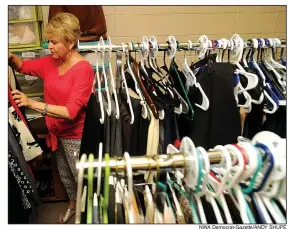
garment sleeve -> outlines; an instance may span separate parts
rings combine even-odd
[[[79,73],[75,78],[72,84],[70,92],[66,106],[68,110],[70,116],[73,121],[76,118],[78,114],[81,109],[87,106],[89,99],[90,96],[92,92],[93,79],[94,77],[93,70],[90,65],[86,65],[79,69]]]
[[[50,65],[48,65],[50,56],[47,56],[32,60],[30,59],[23,59],[21,68],[18,70],[20,73],[33,76],[37,76],[43,79],[44,79],[44,68],[46,68]]]

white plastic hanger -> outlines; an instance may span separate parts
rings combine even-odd
[[[264,97],[266,97],[270,102],[273,106],[273,109],[271,110],[264,108],[264,112],[267,113],[271,114],[275,113],[278,108],[277,104],[275,102],[265,90],[264,91]],[[263,86],[266,87],[266,83],[265,80],[266,80],[265,76],[259,66],[256,61],[256,57],[257,56],[253,55],[253,64],[254,66],[258,71],[263,81]],[[258,43],[257,39],[252,39],[253,43],[253,48],[256,49],[258,48]]]
[[[248,159],[248,163],[249,164],[245,165],[245,169],[240,178],[240,181],[245,181],[249,179],[254,174],[257,169],[258,163],[258,158],[256,150],[252,145],[251,143],[245,142],[240,142],[236,144],[243,149],[246,153]]]
[[[244,51],[242,62],[243,60],[243,65],[248,68],[248,65],[246,57],[247,55],[250,51],[250,49],[244,49],[243,53]]]
[[[97,175],[97,196],[101,195],[100,194],[101,182],[102,177],[101,176],[102,169],[100,165],[98,168]],[[102,161],[103,147],[103,143],[99,143],[99,149],[98,162],[101,163]]]
[[[116,119],[119,119],[120,115],[120,113],[118,99],[116,90],[115,81],[112,71],[111,61],[112,45],[110,37],[107,38],[108,42],[109,52],[108,51],[109,56],[108,59],[110,75],[110,81],[114,98],[116,105]]]
[[[283,80],[282,76],[277,72],[275,68],[279,68],[275,65],[275,60],[274,62],[271,48],[271,45],[269,44],[270,46],[264,50],[265,57],[264,58],[264,63],[268,69],[270,69],[275,75],[276,76],[279,83],[283,88],[286,87],[286,83]],[[262,47],[265,48],[266,46],[265,41],[264,39],[260,39],[262,42]],[[279,65],[283,67],[285,67],[284,66],[276,62]],[[269,42],[270,44],[270,41]],[[281,45],[281,42],[280,43]]]
[[[124,157],[126,165],[126,170],[128,189],[129,194],[131,203],[132,203],[132,199],[131,198],[133,195],[133,185],[132,174],[133,176],[132,172],[132,168],[130,160],[130,156],[127,151],[126,153],[125,151],[124,156]]]
[[[263,215],[265,222],[269,224],[269,223],[273,223],[269,214],[261,198],[259,193],[255,193],[253,194],[261,211]]]
[[[127,49],[126,54],[127,60],[127,64],[129,72],[133,79],[135,84],[135,88],[137,93],[140,98],[141,102],[140,103],[142,106],[142,117],[145,119],[149,118],[148,117],[148,113],[147,104],[145,100],[139,87],[139,85],[137,81],[133,71],[132,70],[129,58],[128,51]],[[133,43],[129,42],[130,49],[133,50],[132,44]]]
[[[197,151],[195,146],[192,140],[188,137],[183,137],[182,141],[181,139],[180,151],[183,152],[186,157],[186,169],[187,169],[185,173],[186,175],[184,179],[186,183],[186,185],[192,189],[193,190],[195,190],[197,184],[197,180],[200,175],[199,172],[199,167],[197,157],[198,159]]]
[[[228,184],[228,188],[229,188],[233,186],[238,184],[239,182],[239,180],[243,172],[245,167],[245,163],[244,158],[242,154],[237,147],[229,144],[224,146],[226,149],[231,151],[232,152],[233,152],[237,159],[237,164],[236,164],[233,166],[232,167],[230,177],[230,183]]]
[[[247,78],[248,82],[246,88],[241,89],[240,92],[247,90],[245,91],[252,89],[256,87],[258,83],[258,76],[252,73],[249,73],[244,70],[240,63],[244,49],[244,42],[242,38],[237,34],[234,34],[232,38],[232,40],[236,43],[233,50],[231,50],[233,56],[237,56],[237,60],[235,61],[235,65],[240,69],[236,69],[236,71],[234,71],[238,74],[241,74],[245,76]]]
[[[221,61],[222,63],[222,54],[227,47],[227,40],[225,38],[221,38],[223,39],[217,40],[217,44],[216,48],[218,48],[217,53],[216,62],[220,63]],[[223,50],[220,49],[222,48]]]
[[[141,43],[142,47],[142,48],[139,54],[140,62],[141,67],[143,71],[147,76],[148,74],[144,66],[144,61],[148,58],[149,54],[149,45],[147,37],[144,36],[143,38],[143,42]],[[164,110],[160,110],[158,111],[159,115],[159,119],[162,120],[164,119],[165,115],[165,114]],[[156,93],[155,94],[157,97]]]
[[[280,191],[278,196],[277,198],[280,203],[285,210],[286,208],[286,201],[287,203],[286,198],[286,179],[283,179],[283,181],[281,183]]]
[[[76,205],[76,209],[75,224],[80,224],[81,220],[81,216],[82,200],[81,202],[82,196],[83,186],[84,168],[84,163],[86,162],[87,156],[86,154],[82,154],[79,164],[78,174],[77,189]]]
[[[177,50],[177,42],[175,37],[171,35],[171,36],[168,37],[167,41],[170,46],[170,47],[166,52],[166,53],[169,57],[169,59],[173,59],[175,57]],[[152,38],[154,38],[154,42],[152,44],[155,49],[152,49],[156,51],[157,49],[157,42],[155,37]],[[166,87],[164,88],[168,91],[172,98],[174,98],[174,95],[170,88]],[[167,79],[167,78],[164,74],[163,77],[162,81],[165,83],[165,79]],[[152,53],[151,51],[150,54]],[[156,57],[156,52],[155,55]]]
[[[200,104],[195,103],[195,105],[205,111],[207,111],[209,107],[209,100],[202,88],[200,84],[198,83],[195,75],[188,65],[186,55],[184,55],[184,60],[182,68],[182,72],[183,72],[186,78],[187,80],[188,78],[189,85],[186,86],[191,86],[195,85],[199,90],[202,96],[202,103]],[[193,48],[189,46],[192,43],[188,43],[188,49],[190,50]]]
[[[214,192],[212,192],[212,194],[214,197],[218,197],[225,189],[226,183],[227,182],[229,178],[229,174],[232,166],[232,162],[230,154],[226,148],[224,146],[218,145],[219,146],[215,146],[213,150],[216,151],[221,151],[222,153],[223,158],[221,162],[213,167],[214,171],[215,171],[218,173],[222,174],[222,178],[220,178],[220,182],[219,184],[210,174],[209,177],[209,181],[216,184],[216,181],[218,184],[218,185]]]
[[[286,70],[286,66],[284,66],[273,59],[273,55],[272,54],[273,50],[271,48],[270,50],[271,52],[269,53],[271,53],[268,60],[276,67],[279,68]],[[274,49],[277,45],[281,45],[281,41],[277,38],[271,39],[272,38],[268,38],[268,39],[270,43],[270,47],[271,45]]]
[[[211,41],[209,41],[207,36],[205,35],[201,35],[203,36],[200,36],[197,42],[198,43],[200,43],[200,46],[196,49],[196,53],[199,59],[203,59],[205,56],[208,50],[208,49],[212,47],[212,45]]]
[[[100,122],[102,125],[104,122],[104,107],[102,97],[101,87],[101,83],[99,71],[99,62],[98,53],[96,50],[97,55],[96,64],[96,73],[97,77],[98,91],[98,96],[100,104],[101,111],[101,115]],[[98,45],[98,50],[99,48],[99,43]]]
[[[133,110],[131,101],[129,93],[127,84],[125,74],[124,67],[124,63],[123,61],[121,68],[121,73],[124,87],[126,92],[127,98],[127,102],[129,106],[129,108],[131,115],[131,119],[130,124],[133,124],[134,122],[134,112]],[[125,47],[124,43],[122,43],[123,51],[122,49],[122,54],[126,55],[125,54]],[[124,57],[125,59],[125,56]]]
[[[199,197],[204,196],[206,196],[206,200],[210,203],[213,209],[218,223],[224,223],[221,215],[220,210],[216,202],[216,200],[212,195],[213,192],[208,189],[207,184],[209,182],[210,164],[209,157],[207,152],[204,148],[200,147],[197,147],[200,153],[201,152],[204,164],[204,168],[202,172],[203,174],[203,181],[201,185],[201,191],[197,194]],[[202,219],[203,212],[200,212],[201,215],[200,215]]]
[[[274,219],[275,222],[278,223],[286,223],[286,219],[284,217],[279,214],[278,213],[274,208],[269,198],[265,196],[263,196],[261,197],[266,207]]]
[[[269,177],[268,178],[265,187],[259,192],[263,195],[268,196],[266,197],[276,198],[280,189],[282,180],[286,179],[286,147],[282,140],[277,134],[267,131],[262,131],[255,135],[253,139],[252,138],[252,143],[262,143],[266,145],[270,150],[272,155],[274,158],[274,166],[272,171]]]
[[[214,150],[218,150],[222,152],[223,158],[220,164],[214,169],[217,173],[222,174],[222,178],[220,183],[218,182],[213,178],[209,174],[210,180],[210,182],[216,193],[212,192],[211,192],[214,197],[219,199],[221,203],[226,219],[227,223],[233,223],[232,219],[227,203],[223,194],[224,191],[227,183],[230,177],[230,172],[232,168],[232,160],[230,154],[227,149],[223,146],[219,145],[219,146],[214,147]],[[224,166],[225,168],[222,167]]]
[[[145,74],[148,75],[148,74],[145,68],[144,63],[144,62],[147,58],[149,54],[149,46],[148,42],[145,42],[145,38],[143,38],[143,42],[141,44],[143,48],[142,49],[139,56],[140,57],[140,61],[141,67]]]
[[[242,220],[243,223],[245,224],[249,224],[250,222],[250,221],[247,214],[245,198],[242,192],[240,187],[237,185],[236,185],[231,189],[233,189],[236,195],[237,200],[239,205],[240,216]]]
[[[111,114],[111,99],[109,91],[108,82],[108,80],[106,74],[106,70],[104,61],[105,51],[105,45],[104,41],[102,37],[100,37],[98,45],[99,45],[101,61],[103,77],[104,77],[105,84],[105,88],[107,99],[108,104],[107,113],[109,117]]]
[[[277,63],[278,62],[275,63],[273,59],[272,50],[270,49],[265,49],[264,53],[265,55],[264,62],[268,69],[272,70],[272,71],[275,75],[276,76],[278,81],[282,87],[286,87],[286,83],[287,82],[283,81],[283,77],[274,69],[276,68],[280,68],[279,66],[277,67],[276,66],[276,63],[278,64],[280,65],[281,64]],[[281,65],[282,67],[285,67],[286,70],[286,68],[285,66]]]
[[[238,107],[242,107],[246,109],[247,113],[250,113],[252,108],[252,99],[250,95],[247,91],[246,92],[239,81],[238,85],[239,84],[238,86],[240,89],[238,93],[241,91],[241,92],[244,96],[246,100],[245,104],[241,105],[243,104],[238,104]]]
[[[203,205],[200,197],[203,196],[204,196],[206,188],[203,187],[206,187],[208,179],[208,175],[210,171],[210,164],[208,155],[206,151],[201,147],[197,147],[198,152],[201,154],[202,161],[203,165],[203,167],[202,172],[201,170],[203,180],[201,181],[200,192],[199,192],[195,194],[195,198],[197,203],[198,208],[201,221],[203,224],[207,223],[207,221]]]

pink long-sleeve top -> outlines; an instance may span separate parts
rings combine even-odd
[[[48,147],[52,147],[52,151],[55,151],[58,147],[57,137],[76,139],[81,139],[82,135],[86,112],[85,110],[90,96],[93,90],[92,90],[94,75],[93,69],[88,61],[81,61],[72,66],[64,75],[59,75],[57,61],[51,55],[34,60],[23,60],[20,72],[27,75],[38,76],[44,80],[44,99],[45,103],[53,105],[64,106],[66,107],[72,120],[64,119],[57,119],[46,116],[45,118],[47,127],[49,131],[46,141]]]

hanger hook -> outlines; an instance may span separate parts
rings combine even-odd
[[[111,39],[108,35],[107,40],[108,45],[107,43],[108,46],[108,48],[109,52],[108,50],[109,58],[113,57],[112,56],[112,44]]]

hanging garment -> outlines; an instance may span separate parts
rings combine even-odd
[[[27,224],[29,223],[29,219],[28,214],[25,210],[22,203],[22,192],[17,182],[15,177],[10,169],[8,168],[8,218],[8,224]]]
[[[210,102],[209,110],[205,111],[194,105],[195,116],[189,137],[192,139],[196,146],[201,146],[207,150],[217,145],[223,145],[235,143],[237,142],[237,137],[241,135],[241,127],[240,114],[236,102],[234,94],[234,74],[235,66],[229,63],[210,63],[204,70],[197,75],[197,79],[202,87]],[[190,100],[195,104],[196,103],[201,104],[201,94],[195,87],[191,87],[189,93]],[[180,126],[180,130],[188,127]]]
[[[116,202],[115,197],[115,192],[116,192],[113,182],[113,176],[109,176],[109,194],[108,211],[108,223],[110,224],[114,224],[115,222],[115,206]]]
[[[166,153],[166,149],[164,140],[165,132],[164,126],[164,122],[163,120],[159,120],[159,140],[158,151],[158,155],[164,154]]]
[[[119,189],[120,185],[118,180],[116,183],[115,194],[116,213],[117,216],[115,218],[117,224],[125,224],[125,215],[124,211],[123,200],[121,196],[121,193]]]
[[[129,90],[130,97],[134,114],[134,123],[130,124],[132,129],[130,143],[130,148],[129,152],[130,156],[135,156],[139,155],[140,156],[145,155],[146,151],[146,148],[140,147],[144,145],[143,141],[144,142],[147,142],[147,138],[146,138],[148,131],[147,127],[148,129],[147,121],[142,117],[141,112],[142,106],[141,106],[139,97],[131,90]],[[127,98],[124,89],[121,93],[123,103],[126,104]],[[123,135],[123,138],[127,137]]]
[[[29,190],[29,203],[31,207],[29,216],[32,223],[37,221],[37,210],[37,209],[41,202],[37,190],[35,182],[33,178],[33,175],[26,162],[23,154],[18,143],[9,123],[8,126],[8,147],[9,153],[14,159],[13,165],[18,164],[17,170],[15,174],[20,174],[20,183],[23,184],[23,188],[25,189],[25,181],[27,185],[27,193]],[[17,205],[18,198],[16,193],[20,193],[19,197],[21,197],[21,191],[20,187],[16,180],[17,188],[14,190],[15,186],[11,187],[9,183],[9,207],[11,204],[11,211],[13,212],[14,205]],[[12,224],[17,217],[12,216],[8,218],[12,220],[11,222]],[[24,210],[21,200],[24,198],[20,198],[20,204]],[[16,211],[21,211],[21,209],[17,209]],[[9,182],[10,182],[11,178],[9,176]],[[10,174],[14,177],[13,173]],[[11,185],[13,182],[11,180]],[[23,214],[23,218],[24,216],[26,214]],[[12,166],[12,163],[9,164]],[[9,211],[10,213],[10,208]]]
[[[15,159],[11,153],[11,149],[12,148],[8,149],[8,164],[9,168],[16,180],[21,190],[22,202],[23,206],[25,210],[31,208],[33,208],[32,207],[29,200],[33,191],[32,187],[21,168],[20,167],[17,163]]]
[[[49,11],[49,16],[48,20],[50,21],[52,17],[56,15],[58,13],[63,12],[70,13],[74,15],[78,18],[80,24],[81,36],[79,40],[82,41],[93,41],[98,40],[102,36],[105,40],[106,38],[106,31],[107,33],[106,22],[102,6],[97,5],[91,6],[92,5],[70,6],[61,6],[51,5]]]
[[[119,107],[120,111],[120,116],[121,126],[122,142],[123,150],[122,152],[118,151],[117,152],[117,156],[123,156],[123,152],[129,152],[130,150],[131,139],[132,131],[132,126],[130,123],[131,119],[131,115],[128,110],[125,104],[126,102],[127,101],[123,101],[121,96],[122,95],[118,94]]]
[[[282,138],[286,138],[286,106],[282,107],[283,106],[279,106],[279,107],[275,113],[266,115],[266,119],[263,125],[262,131],[263,130],[265,130],[273,132],[280,136]]]
[[[43,153],[43,152],[39,144],[33,137],[30,131],[20,117],[21,113],[17,113],[14,108],[10,102],[8,102],[8,111],[9,123],[11,126],[13,132],[22,151],[26,161],[29,161],[37,157]]]
[[[122,126],[121,122],[122,122],[121,118],[119,116],[119,119],[116,119],[117,110],[116,109],[116,104],[114,100],[112,98],[111,103],[111,113],[110,120],[111,124],[110,128],[111,128],[110,132],[111,150],[111,157],[114,156],[124,156],[121,154],[125,151],[123,151],[122,132]]]
[[[96,100],[96,96],[92,93],[90,96],[87,107],[83,131],[81,141],[80,149],[80,153],[79,158],[83,154],[88,154],[92,153],[96,159],[98,157],[99,142],[104,142],[104,125],[100,123],[101,114],[100,107],[100,103]]]
[[[103,108],[105,112],[104,113],[105,116],[104,121],[104,144],[104,152],[110,154],[108,155],[112,156],[111,151],[111,146],[112,142],[111,135],[111,120],[110,116],[108,116],[107,112],[106,112],[108,108],[108,103],[106,99],[105,93],[102,93]]]
[[[15,79],[12,68],[9,66],[8,67],[8,82],[9,86],[13,89],[11,90],[16,90],[16,84]]]
[[[159,136],[159,120],[154,117],[151,110],[148,108],[150,116],[150,122],[148,130],[147,140],[146,153],[147,156],[153,156],[158,154]]]

